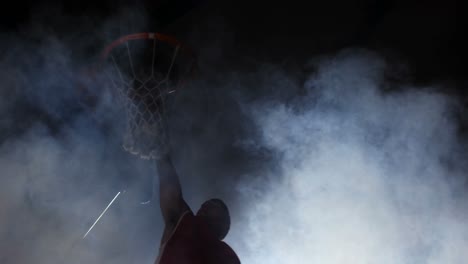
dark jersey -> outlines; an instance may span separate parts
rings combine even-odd
[[[186,212],[181,218],[171,236],[165,244],[160,247],[160,255],[155,264],[240,264],[240,261],[234,251],[225,243],[214,236],[203,221],[197,217],[191,212]]]

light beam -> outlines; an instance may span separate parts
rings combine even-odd
[[[99,216],[93,224],[85,234],[83,237],[83,239],[85,238],[94,227],[103,215],[105,214],[109,207],[110,207],[120,194],[121,192],[119,191],[107,206]]]

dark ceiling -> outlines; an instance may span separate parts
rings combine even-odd
[[[98,1],[23,1],[19,4],[3,8],[0,16],[2,31],[18,32],[32,24],[43,24],[51,28],[55,28],[58,33],[76,29],[75,25],[77,21],[87,19],[102,20],[113,15],[124,6],[137,7],[146,12],[149,18],[149,29],[156,28],[163,31],[192,31],[198,24],[198,30],[205,30],[206,35],[215,34],[210,31],[217,25],[205,26],[209,24],[223,23],[220,38],[224,36],[230,40],[222,40],[226,50],[232,49],[236,54],[274,61],[290,58],[300,61],[313,55],[328,53],[350,47],[363,47],[377,50],[382,53],[396,56],[409,64],[416,81],[426,82],[458,80],[462,83],[467,79],[461,66],[466,56],[466,50],[462,44],[463,34],[461,26],[462,12],[461,7],[456,0],[438,1],[369,0],[289,1],[250,1],[242,0],[234,1],[192,0]],[[61,16],[37,16],[38,13],[45,14],[51,9],[58,10]]]

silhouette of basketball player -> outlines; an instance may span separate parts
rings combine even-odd
[[[167,154],[157,159],[157,163],[159,178],[160,206],[165,223],[165,227],[161,241],[159,255],[155,263],[158,264],[240,264],[240,260],[232,249],[222,240],[228,233],[230,226],[230,218],[227,206],[220,199],[211,199],[203,203],[200,209],[194,214],[183,198],[181,187],[178,177],[169,155]]]

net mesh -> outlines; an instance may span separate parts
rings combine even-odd
[[[144,159],[157,159],[167,152],[169,143],[167,127],[168,105],[168,99],[180,84],[181,78],[181,61],[179,60],[181,49],[180,45],[175,45],[162,42],[155,38],[150,39],[139,39],[128,41],[112,49],[106,57],[108,63],[107,72],[112,84],[112,93],[116,98],[118,104],[125,114],[126,122],[122,140],[123,148],[128,152]]]

